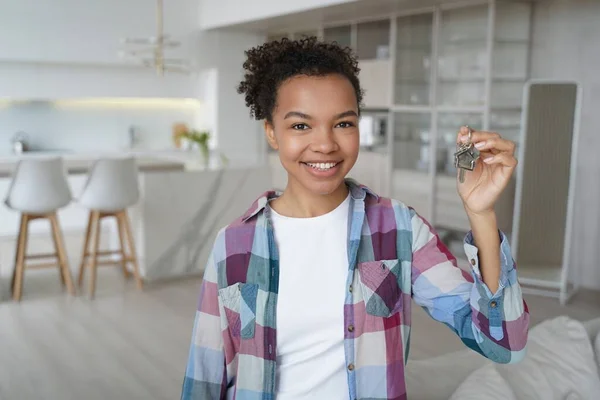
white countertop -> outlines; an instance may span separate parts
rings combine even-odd
[[[200,152],[192,150],[185,150],[169,149],[155,150],[135,149],[131,150],[97,151],[93,152],[89,151],[43,151],[27,152],[20,155],[0,151],[0,178],[4,178],[9,176],[19,160],[30,158],[46,158],[59,157],[63,158],[66,169],[71,174],[87,173],[94,161],[103,158],[108,158],[134,156],[137,160],[140,172],[169,171],[194,171],[230,169],[243,169],[256,167],[258,163],[241,160],[231,160],[225,165],[218,154],[212,154],[210,165],[206,166]]]
[[[10,154],[4,156],[0,155],[0,177],[9,177],[17,164],[21,159],[48,158],[59,157],[63,158],[66,170],[71,174],[87,173],[95,160],[102,158],[112,158],[132,156],[136,158],[140,172],[167,171],[186,170],[187,159],[188,155],[175,151],[126,151],[104,152],[54,152],[31,152],[20,155]]]

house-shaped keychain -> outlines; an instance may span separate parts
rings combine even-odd
[[[467,146],[461,146],[458,150],[454,155],[455,159],[455,167],[471,171],[475,168],[476,162],[479,157],[480,152],[471,144]]]

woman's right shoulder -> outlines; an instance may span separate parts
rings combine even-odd
[[[218,230],[214,237],[213,252],[216,258],[222,260],[232,255],[231,253],[240,254],[251,253],[253,238],[257,233],[256,228],[256,223],[247,220],[242,216],[223,226]]]

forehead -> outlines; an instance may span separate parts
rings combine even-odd
[[[349,80],[341,75],[334,74],[323,76],[308,76],[302,75],[293,77],[282,83],[278,91],[276,106],[273,114],[286,113],[289,111],[301,111],[312,116],[326,116],[332,114],[336,114],[350,110],[358,111],[358,106],[355,92],[353,87]]]

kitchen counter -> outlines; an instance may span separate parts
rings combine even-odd
[[[269,167],[265,165],[252,167],[211,169],[188,168],[172,160],[139,157],[139,167],[152,173],[139,173],[140,198],[138,203],[128,209],[141,272],[145,280],[155,280],[202,274],[215,237],[221,228],[240,216],[260,194],[271,188],[272,181]],[[75,200],[59,211],[59,221],[73,274],[77,274],[89,211]],[[8,280],[12,273],[19,223],[19,213],[4,207],[0,202],[0,280]],[[48,224],[33,222],[29,228],[28,247],[31,254],[52,252]],[[105,250],[118,248],[119,244],[117,228],[110,220],[100,226],[100,249]],[[87,179],[85,174],[71,174],[67,178],[75,199],[81,192]],[[88,168],[90,160],[77,161],[72,159],[64,161],[71,172]],[[0,181],[0,196],[7,191],[10,179],[3,177]],[[0,168],[10,164],[10,162],[0,160]],[[172,170],[173,164],[178,165],[179,170]]]
[[[241,215],[260,194],[271,187],[272,181],[269,168],[265,165],[246,165],[244,160],[223,165],[219,163],[221,157],[213,156],[210,166],[206,166],[199,152],[169,149],[161,150],[140,150],[131,151],[93,152],[32,152],[21,155],[0,154],[0,278],[11,276],[14,263],[14,254],[19,226],[19,213],[8,208],[2,202],[10,186],[12,172],[20,160],[27,158],[61,157],[68,172],[68,182],[74,201],[59,211],[59,220],[71,266],[74,272],[80,261],[82,244],[85,234],[89,211],[76,200],[85,187],[88,172],[96,159],[103,158],[132,156],[136,158],[139,169],[140,200],[128,210],[142,274],[146,280],[185,276],[189,274],[201,274],[213,240],[219,229]],[[31,253],[46,253],[52,251],[48,225],[42,222],[30,224],[28,244]],[[117,248],[119,244],[116,226],[109,220],[101,226],[101,249]]]
[[[61,157],[63,158],[66,170],[70,174],[87,174],[94,162],[101,157],[121,157],[129,155],[128,153],[120,153],[100,155],[94,154],[76,154],[38,153],[27,153],[22,156],[16,156],[0,157],[0,178],[10,177],[18,162],[22,159]],[[131,154],[136,160],[140,172],[173,171],[181,171],[185,169],[186,164],[185,160],[179,160],[156,154]]]

